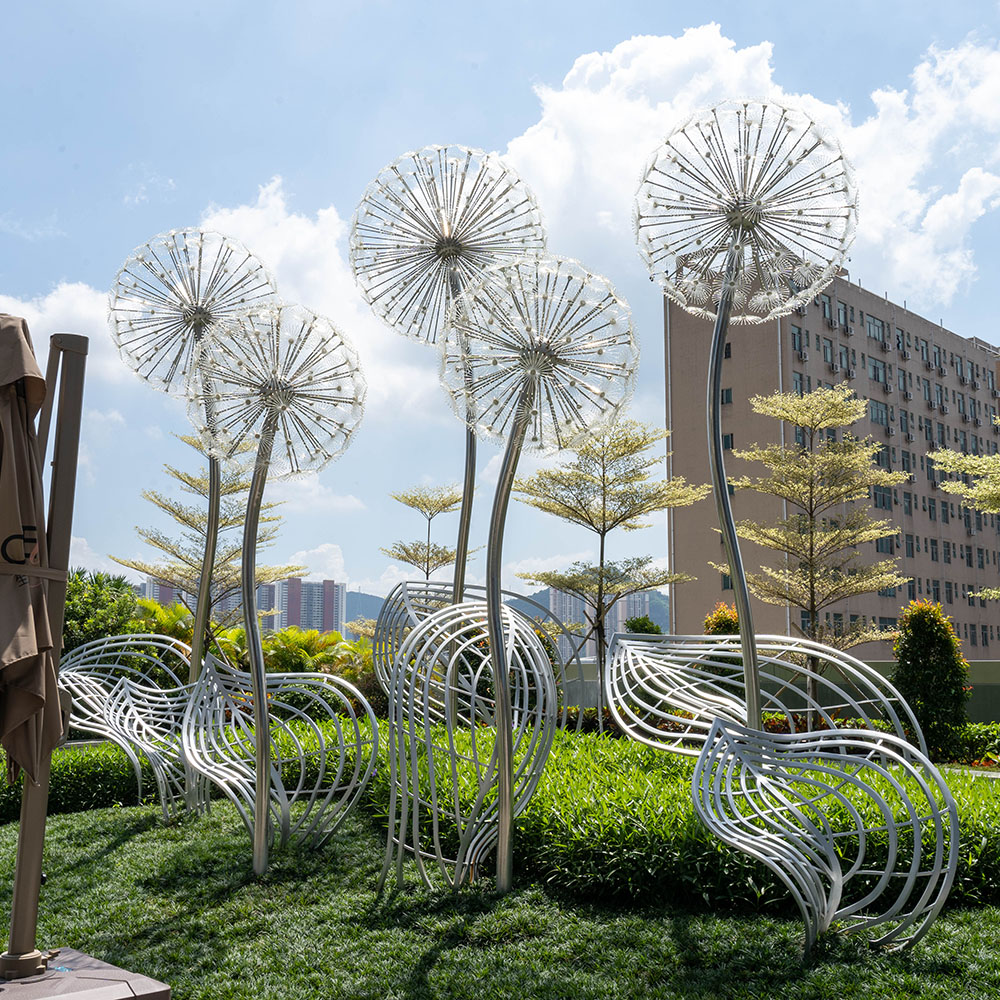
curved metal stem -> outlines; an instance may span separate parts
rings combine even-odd
[[[260,875],[266,870],[268,862],[270,780],[270,721],[267,703],[266,674],[255,596],[255,566],[259,515],[277,424],[277,413],[269,413],[263,427],[247,502],[247,511],[244,525],[241,585],[247,648],[253,695],[254,737],[256,752],[255,790],[253,822],[253,867],[255,874]]]
[[[209,485],[205,548],[199,581],[196,609],[194,618],[189,675],[189,683],[195,684],[203,668],[205,641],[211,604],[211,586],[219,531],[221,486],[221,464],[218,459],[210,456],[208,460]]]
[[[723,441],[721,415],[722,370],[727,332],[732,305],[732,296],[725,283],[719,304],[712,340],[707,388],[707,406],[709,453],[712,483],[722,536],[729,565],[740,631],[746,691],[747,725],[754,729],[761,729],[761,697],[754,628],[748,590],[730,502],[723,458]],[[737,250],[731,245],[726,264],[726,279],[734,278],[736,272]]]
[[[466,440],[463,488],[456,548],[453,582],[453,603],[457,604],[463,600],[476,476],[477,439],[473,425],[475,414],[473,404],[468,402],[466,414]],[[453,302],[459,302],[462,291],[461,275],[453,269],[449,275],[449,289]],[[467,391],[465,399],[472,400],[471,386],[472,376],[470,368],[466,366],[464,376]],[[458,336],[465,337],[460,330]]]
[[[512,712],[502,615],[501,573],[503,533],[510,494],[535,395],[534,381],[528,380],[521,392],[500,470],[491,517],[487,550],[487,615],[491,660],[494,674],[496,743],[495,750],[498,778],[498,831],[496,888],[501,893],[511,889],[513,869],[513,757]]]

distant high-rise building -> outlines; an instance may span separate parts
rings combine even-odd
[[[610,609],[605,617],[605,631],[608,641],[615,632],[624,632],[626,619],[650,614],[650,591],[643,591],[623,597]],[[587,606],[582,598],[550,588],[548,593],[549,609],[563,624],[582,623],[586,625],[588,621]],[[590,637],[579,652],[583,658],[591,659],[597,656],[597,646],[596,639]],[[557,642],[560,653],[565,658],[571,655],[572,649],[571,639],[563,635]]]
[[[144,596],[153,600],[164,606],[169,606],[181,600],[183,593],[170,585],[162,582],[152,577],[147,577]]]
[[[723,440],[727,477],[761,473],[763,468],[738,460],[730,452],[758,443],[795,443],[797,428],[752,412],[748,398],[778,391],[804,393],[846,381],[868,405],[868,416],[851,429],[858,436],[872,435],[882,444],[878,464],[909,477],[896,488],[875,488],[869,501],[875,516],[891,521],[897,533],[861,547],[867,563],[897,555],[901,573],[913,579],[901,588],[850,597],[824,612],[832,628],[862,618],[882,627],[894,627],[902,604],[919,597],[939,602],[954,620],[959,637],[985,659],[1000,640],[1000,627],[985,602],[974,596],[981,588],[1000,586],[1000,518],[965,508],[958,496],[942,491],[933,453],[940,447],[973,454],[997,454],[1000,430],[994,423],[1000,403],[1000,349],[977,338],[963,338],[840,276],[810,304],[775,322],[744,326],[731,330],[722,379]],[[667,301],[665,311],[667,426],[672,432],[670,474],[705,483],[710,477],[705,437],[705,391],[712,326]],[[698,579],[672,588],[671,631],[681,634],[701,633],[704,617],[718,601],[733,602],[732,582],[707,564],[725,562],[714,506],[710,501],[668,511],[668,549],[673,570],[692,573]],[[779,500],[748,490],[733,496],[734,518],[772,523],[787,514]],[[801,611],[753,601],[756,632],[794,634]],[[743,559],[748,571],[779,562],[779,554],[744,543]],[[888,643],[858,647],[861,658],[891,658]]]
[[[295,577],[277,582],[274,586],[274,598],[272,606],[277,610],[272,627],[278,629],[295,626],[304,629],[316,629],[320,631],[343,631],[346,615],[346,585],[331,580],[317,581],[304,581]]]

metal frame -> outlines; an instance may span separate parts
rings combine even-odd
[[[395,652],[400,648],[411,630],[428,616],[452,603],[452,591],[445,583],[420,580],[398,584],[387,596],[380,610],[372,641],[373,663],[376,677],[384,692],[389,693]],[[555,652],[554,679],[557,702],[557,728],[565,728],[570,725],[569,712],[571,705],[566,698],[566,685],[577,681],[582,691],[583,671],[579,655],[579,636],[571,632],[549,608],[530,598],[508,590],[501,590],[506,604],[516,601],[529,605],[539,613],[533,619],[535,627],[543,631]],[[485,600],[486,588],[482,586],[466,586],[465,591],[469,600]],[[562,636],[570,639],[573,650],[567,661],[559,650],[558,641]],[[583,725],[582,711],[573,724],[578,731]]]
[[[385,859],[378,886],[381,892],[390,871],[395,868],[397,884],[403,885],[403,858],[412,852],[423,882],[432,886],[431,864],[454,890],[473,880],[485,856],[500,844],[499,769],[504,765],[497,735],[505,728],[499,723],[488,603],[468,601],[432,612],[413,626],[395,656],[388,694],[391,712],[388,730],[390,774],[389,831]],[[530,619],[505,604],[502,609],[505,657],[509,667],[511,760],[511,819],[522,812],[536,788],[556,730],[556,696],[551,663]]]
[[[357,689],[341,678],[319,673],[267,673],[263,693],[268,703],[268,780],[262,783],[257,734],[261,732],[253,676],[248,672],[237,670],[209,654],[202,674],[189,701],[182,720],[181,743],[192,768],[218,787],[234,804],[256,847],[258,831],[265,830],[267,844],[301,840],[320,847],[336,831],[369,783],[378,755],[379,727],[370,705]],[[318,719],[332,724],[335,736],[331,743]],[[260,787],[268,791],[262,813],[258,803]]]
[[[708,828],[726,843],[763,862],[783,881],[795,900],[806,926],[805,949],[808,954],[818,935],[836,926],[838,933],[869,933],[872,945],[896,951],[912,945],[925,934],[945,902],[957,870],[959,839],[958,809],[945,781],[926,756],[898,735],[859,730],[772,735],[717,718],[695,767],[691,784],[696,811]],[[885,841],[886,862],[877,864],[870,856],[881,840]]]

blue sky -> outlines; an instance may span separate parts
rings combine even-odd
[[[859,171],[861,216],[851,275],[960,333],[1000,343],[991,291],[1000,256],[1000,18],[996,3],[770,3],[507,2],[503,4],[363,2],[144,4],[99,1],[21,5],[4,10],[5,58],[0,111],[6,150],[0,164],[0,309],[27,316],[38,346],[58,329],[86,333],[92,342],[75,524],[74,562],[108,569],[108,555],[146,556],[132,525],[168,527],[140,497],[141,489],[171,489],[162,464],[191,467],[191,456],[171,436],[188,428],[183,407],[136,380],[117,359],[105,327],[106,293],[128,253],[160,231],[203,224],[240,238],[271,267],[283,296],[328,315],[359,348],[370,386],[366,417],[352,449],[317,477],[268,487],[271,498],[285,500],[286,526],[265,561],[300,561],[316,576],[332,576],[378,594],[409,574],[378,551],[396,539],[421,538],[422,520],[386,496],[411,484],[455,482],[461,474],[463,433],[437,383],[436,355],[379,325],[354,289],[345,253],[350,217],[366,185],[385,164],[407,150],[435,143],[457,143],[501,152],[533,189],[545,215],[552,252],[579,258],[611,279],[630,304],[643,356],[632,414],[654,423],[663,415],[662,307],[633,246],[628,211],[644,158],[687,113],[729,96],[775,96],[797,104],[838,133]],[[589,534],[512,503],[504,551],[507,580],[518,570],[561,567],[596,553]],[[473,545],[484,542],[498,460],[496,449],[483,446]],[[666,555],[662,517],[648,530],[613,537],[610,555]],[[439,542],[454,534],[455,516],[435,522]],[[482,579],[485,559],[479,555],[469,579]]]

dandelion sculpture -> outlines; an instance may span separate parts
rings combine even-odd
[[[518,263],[499,270],[468,291],[450,312],[448,337],[443,349],[442,377],[457,413],[478,435],[506,443],[490,521],[487,551],[487,611],[489,644],[496,702],[495,710],[498,806],[497,888],[507,892],[512,880],[512,718],[500,582],[504,523],[521,447],[548,452],[572,445],[602,422],[610,419],[631,394],[638,355],[628,307],[606,279],[592,274],[576,261],[546,257]]]
[[[758,323],[787,314],[816,295],[835,276],[854,238],[857,199],[853,172],[837,141],[802,113],[773,102],[728,101],[697,114],[671,133],[647,163],[635,202],[634,225],[641,256],[668,296],[692,314],[715,321],[710,357],[707,396],[710,463],[713,487],[741,628],[748,725],[759,729],[761,718],[759,680],[749,596],[726,483],[722,449],[721,408],[721,372],[729,323]]]
[[[354,349],[328,320],[298,305],[256,310],[236,317],[220,335],[203,337],[192,362],[199,376],[189,382],[188,409],[209,455],[230,457],[246,442],[256,442],[257,449],[244,526],[241,584],[253,696],[256,773],[253,833],[254,871],[259,874],[266,869],[270,826],[268,810],[271,761],[264,660],[255,605],[255,557],[260,507],[269,469],[285,476],[322,468],[346,449],[363,413],[366,387]]]
[[[125,363],[150,385],[177,396],[189,392],[194,350],[206,334],[217,331],[219,324],[248,308],[278,301],[275,284],[261,262],[240,243],[218,233],[183,228],[159,235],[132,252],[119,272],[109,295],[109,323],[114,341]],[[189,681],[193,683],[201,669],[211,600],[210,593],[219,526],[220,496],[220,462],[210,455],[208,510],[205,545],[194,621]],[[203,393],[207,409],[198,415],[198,424],[211,420],[211,392]]]
[[[349,255],[359,287],[377,315],[404,336],[433,345],[442,335],[449,310],[465,289],[480,281],[490,268],[509,264],[545,250],[545,237],[539,210],[531,191],[496,155],[460,146],[432,146],[406,154],[382,170],[367,189],[353,219]],[[469,413],[462,501],[456,549],[453,600],[462,600],[475,481],[476,439],[474,431],[475,415]]]
[[[728,323],[760,322],[783,316],[815,296],[836,274],[852,241],[856,222],[856,194],[852,171],[837,143],[800,112],[773,102],[729,101],[696,115],[671,134],[648,162],[636,199],[634,223],[641,254],[668,296],[692,314],[714,320],[707,390],[707,411],[712,482],[740,621],[740,638],[666,636],[645,648],[629,639],[619,644],[606,684],[614,709],[637,739],[660,743],[651,728],[671,721],[680,708],[690,717],[675,749],[699,752],[691,787],[696,812],[716,837],[770,866],[789,888],[806,924],[806,949],[836,920],[844,932],[878,927],[882,934],[871,943],[895,949],[913,943],[926,931],[946,899],[957,867],[958,824],[955,804],[935,766],[903,736],[901,720],[913,715],[894,692],[883,690],[838,652],[815,644],[792,643],[810,667],[775,677],[770,667],[788,640],[755,636],[746,582],[729,501],[722,451],[721,378]],[[768,701],[788,718],[788,735],[763,733],[757,637],[761,640]],[[893,720],[895,734],[866,729],[811,731],[856,708],[862,718]],[[737,683],[726,666],[739,641],[744,682]],[[810,725],[804,732],[794,719],[797,713]],[[875,850],[879,841],[888,845],[883,857]],[[859,876],[852,896],[847,883]]]

